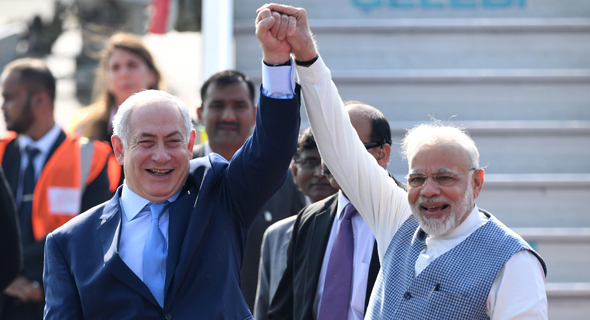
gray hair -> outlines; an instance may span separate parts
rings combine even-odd
[[[127,147],[130,132],[129,119],[131,112],[135,106],[148,101],[151,102],[160,102],[169,104],[177,107],[182,115],[185,127],[185,138],[187,141],[192,128],[191,120],[187,106],[178,98],[164,91],[158,90],[144,90],[131,96],[121,104],[113,120],[113,135],[117,136],[122,142],[124,147]]]
[[[468,153],[468,164],[475,168],[479,168],[479,152],[474,142],[464,129],[452,126],[447,126],[437,123],[431,124],[429,123],[416,126],[408,131],[402,142],[402,156],[408,159],[408,162],[410,162],[422,146],[430,146],[442,143],[454,143],[462,147]]]

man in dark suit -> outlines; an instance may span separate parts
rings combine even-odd
[[[352,206],[341,190],[337,194],[312,204],[305,208],[297,215],[287,253],[287,265],[271,304],[268,319],[363,319],[374,282],[379,271],[379,261],[374,236],[360,215],[354,213],[349,217],[352,233],[350,263],[351,269],[347,280],[341,280],[334,286],[329,279],[343,277],[334,269],[342,269],[346,262],[336,260],[335,249],[343,235],[347,206]],[[372,154],[380,165],[385,168],[389,160],[391,140],[390,128],[387,120],[382,113],[373,107],[357,101],[347,102],[351,122],[370,154]],[[343,310],[329,309],[339,303],[333,296],[344,295]],[[325,173],[332,186],[339,189],[339,186],[327,169]],[[396,181],[402,187],[404,185]]]
[[[44,279],[46,286],[46,319],[173,319],[252,319],[251,314],[241,294],[239,270],[248,229],[265,203],[284,181],[286,171],[296,147],[299,124],[299,91],[290,97],[270,98],[282,92],[269,90],[268,84],[263,84],[256,127],[252,136],[229,162],[216,154],[190,161],[195,137],[187,107],[179,99],[160,91],[144,91],[133,96],[120,106],[114,122],[113,148],[120,164],[124,164],[125,182],[108,203],[94,208],[74,219],[48,236]],[[265,18],[257,18],[257,35],[263,45],[263,62],[273,65],[288,64],[290,47],[271,33],[272,21],[268,11]]]
[[[111,151],[108,145],[67,134],[56,124],[53,116],[55,96],[55,79],[43,61],[35,59],[19,59],[7,65],[2,74],[2,92],[4,99],[2,106],[8,132],[0,141],[0,162],[4,170],[10,189],[16,200],[23,248],[23,271],[3,292],[0,302],[0,319],[42,319],[44,304],[42,282],[45,238],[47,234],[81,212],[107,200],[113,195],[108,189],[107,159]]]
[[[197,117],[207,132],[208,140],[194,147],[193,152],[193,158],[206,156],[212,153],[217,153],[229,161],[252,133],[254,128],[257,109],[255,102],[254,84],[247,76],[238,71],[232,70],[215,73],[203,84],[200,91],[203,103],[197,109]],[[246,243],[244,258],[241,270],[241,289],[249,307],[253,310],[258,279],[258,271],[260,255],[260,248],[264,232],[272,224],[284,218],[296,215],[305,205],[305,199],[302,193],[297,190],[296,186],[292,183],[292,171],[288,170],[286,181],[264,207],[261,214],[254,222],[249,231]]]

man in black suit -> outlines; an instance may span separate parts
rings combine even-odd
[[[5,173],[11,192],[15,196],[20,226],[24,261],[22,273],[4,290],[0,300],[0,319],[42,319],[44,305],[42,281],[46,235],[79,213],[105,201],[111,197],[106,163],[111,150],[108,145],[66,134],[54,121],[55,79],[43,61],[35,59],[19,59],[7,65],[2,74],[2,94],[4,98],[2,109],[8,131],[0,141],[0,161]]]
[[[353,213],[350,219],[352,226],[354,254],[351,254],[352,262],[352,279],[348,286],[343,281],[331,287],[329,278],[340,277],[341,275],[334,273],[330,265],[334,253],[332,249],[336,247],[345,218],[346,207],[350,202],[340,190],[337,194],[312,204],[305,208],[297,215],[287,253],[287,266],[271,304],[268,319],[363,319],[373,285],[379,270],[379,261],[374,236],[360,215]],[[352,124],[369,152],[384,169],[387,165],[391,150],[391,134],[388,122],[381,112],[373,107],[357,101],[351,101],[346,103]],[[346,309],[341,313],[328,309],[335,304],[333,298],[334,294],[338,295],[344,292]],[[332,187],[340,188],[329,171],[325,170]],[[402,183],[396,182],[400,187],[404,187]]]
[[[219,154],[229,161],[240,148],[251,134],[254,127],[257,109],[255,102],[255,92],[253,82],[241,72],[233,70],[228,70],[217,73],[209,78],[202,86],[200,92],[202,101],[202,105],[197,108],[197,116],[200,124],[204,126],[209,139],[201,144],[195,146],[193,150],[193,158],[203,157],[213,153]],[[292,173],[290,169],[284,184],[267,203],[249,230],[241,272],[241,289],[250,309],[253,310],[258,280],[258,269],[260,257],[260,248],[264,232],[272,224],[287,217],[295,215],[305,206],[305,199],[302,193],[297,190],[296,186],[292,183]]]

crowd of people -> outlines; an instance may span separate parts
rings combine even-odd
[[[262,48],[262,83],[257,104],[254,83],[240,71],[228,70],[213,75],[201,87],[202,102],[194,116],[180,99],[168,93],[152,55],[135,35],[115,34],[105,46],[96,80],[96,102],[80,110],[68,128],[62,128],[54,121],[55,79],[43,60],[22,58],[7,65],[1,75],[4,120],[9,131],[0,141],[0,223],[2,242],[0,277],[0,319],[282,319],[547,319],[546,266],[542,258],[520,237],[475,203],[485,182],[476,145],[464,130],[438,124],[423,124],[409,130],[401,145],[409,166],[406,185],[386,170],[393,144],[388,120],[378,109],[360,101],[343,102],[318,51],[304,9],[270,3],[257,10],[256,35]],[[204,127],[209,140],[196,145],[192,117]],[[303,98],[311,127],[300,131],[300,106]]]

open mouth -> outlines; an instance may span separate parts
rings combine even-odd
[[[444,204],[440,206],[431,206],[429,207],[421,206],[421,209],[430,212],[436,212],[444,210],[450,206],[448,204]]]
[[[172,172],[174,170],[166,169],[147,169],[147,171],[155,175],[160,176],[164,176]]]

